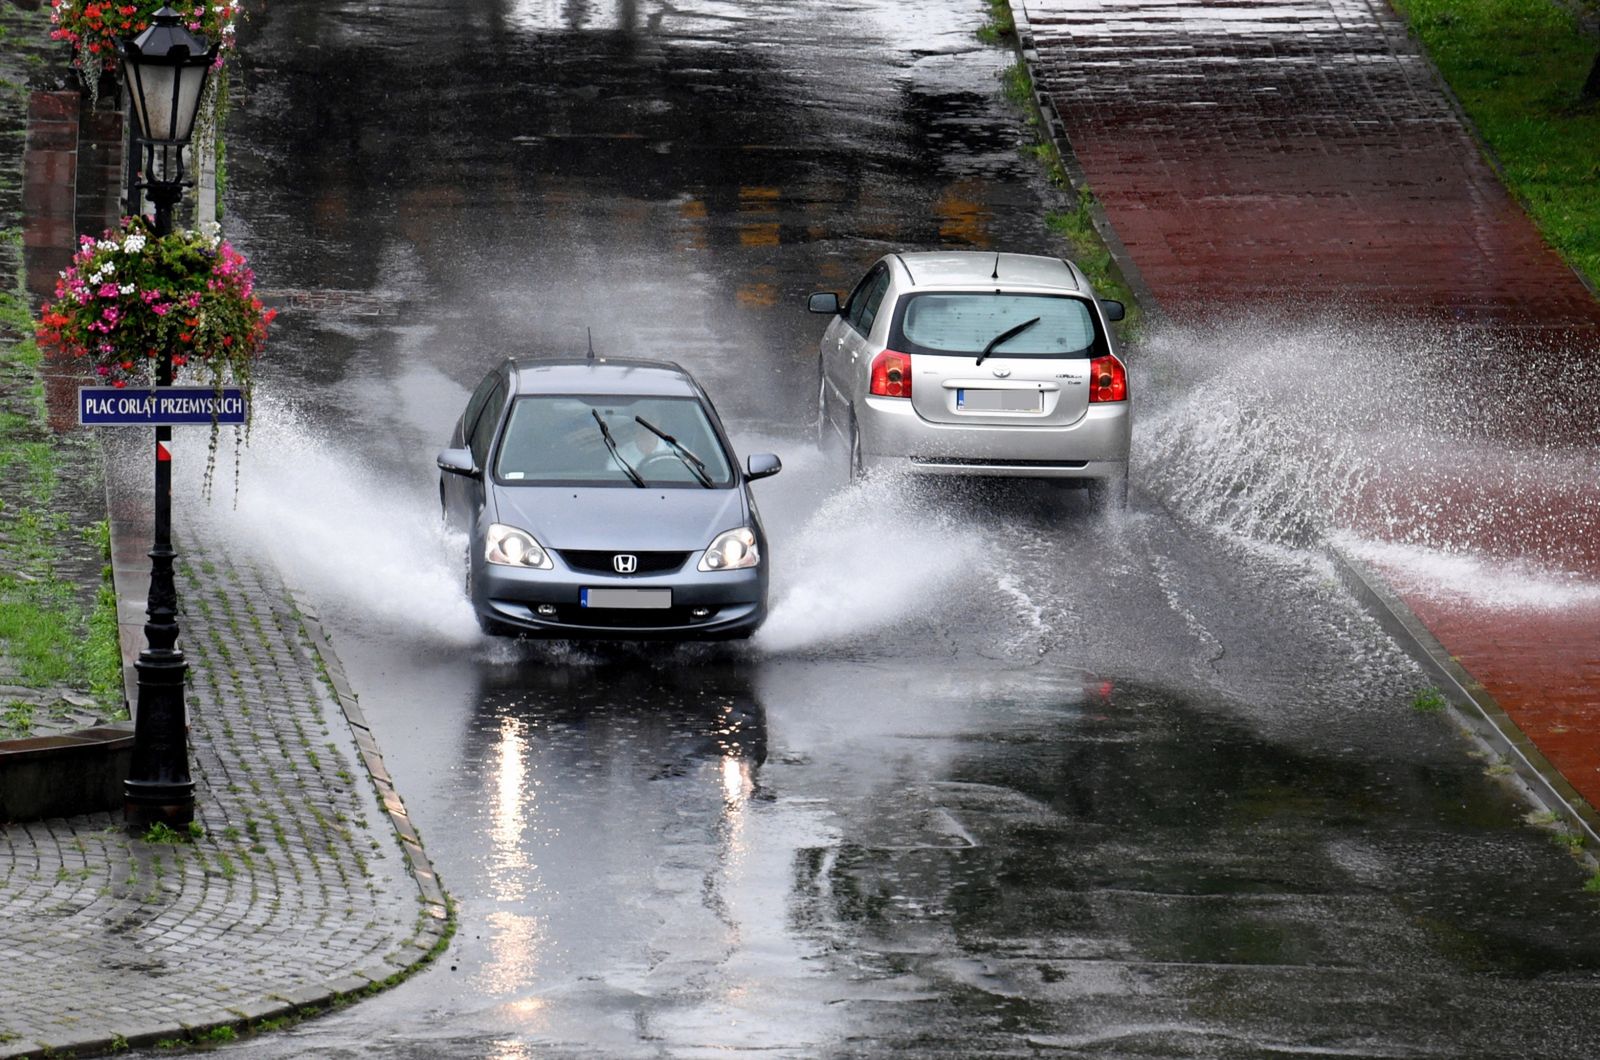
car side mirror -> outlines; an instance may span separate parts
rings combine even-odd
[[[1123,320],[1126,314],[1125,305],[1120,301],[1112,299],[1100,299],[1100,305],[1107,320],[1115,322]]]
[[[446,449],[439,453],[436,459],[437,466],[443,471],[468,477],[476,478],[482,475],[475,462],[470,448]]]
[[[772,476],[778,473],[782,467],[781,461],[777,455],[770,453],[759,453],[750,455],[747,459],[747,478],[753,480]]]
[[[810,312],[822,314],[837,314],[840,309],[840,302],[837,294],[832,292],[812,293],[808,299],[807,307]]]

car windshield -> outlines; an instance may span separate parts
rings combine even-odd
[[[694,398],[560,395],[532,395],[516,398],[493,466],[497,480],[514,484],[637,487],[628,467],[648,486],[678,488],[728,487],[733,483],[732,467],[702,404]],[[641,423],[640,419],[677,441],[679,450]],[[615,455],[607,444],[606,430],[615,444]],[[703,462],[703,480],[693,458]]]
[[[1079,298],[1049,295],[992,293],[927,293],[915,294],[906,299],[896,338],[903,338],[904,352],[945,354],[978,355],[988,350],[991,357],[1089,357],[1099,341],[1096,321],[1087,302]],[[995,340],[1010,331],[1015,333],[997,344]]]

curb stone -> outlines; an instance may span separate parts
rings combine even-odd
[[[1586,848],[1600,848],[1600,814],[1544,756],[1491,695],[1442,645],[1374,570],[1332,545],[1326,550],[1341,580],[1379,624],[1426,671],[1450,703],[1449,714],[1461,730],[1487,752],[1502,759],[1512,770],[1526,799],[1559,817],[1584,837]]]

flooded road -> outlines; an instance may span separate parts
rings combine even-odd
[[[1290,504],[1259,533],[1171,445],[1207,413],[1180,402],[1189,352],[1156,336],[1134,358],[1143,427],[1132,509],[1114,521],[1020,485],[845,481],[841,457],[814,446],[817,319],[802,309],[808,291],[845,288],[884,248],[951,246],[1061,253],[1041,217],[1063,205],[1023,152],[1031,136],[1000,90],[1010,54],[977,43],[982,4],[806,3],[337,3],[277,0],[247,23],[229,136],[228,228],[283,306],[236,502],[181,514],[236,549],[270,555],[318,607],[459,915],[459,934],[439,963],[386,995],[233,1049],[252,1056],[1114,1055],[1239,1057],[1302,1052],[1379,1056],[1592,1056],[1600,906],[1581,890],[1585,872],[1442,717],[1411,708],[1426,681],[1344,594],[1316,547],[1325,527]],[[437,524],[435,455],[476,379],[500,356],[580,352],[591,330],[597,350],[677,359],[708,387],[742,452],[776,450],[786,470],[755,488],[772,541],[773,611],[747,646],[574,647],[484,641],[460,595],[458,549]]]

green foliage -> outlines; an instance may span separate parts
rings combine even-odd
[[[1419,691],[1414,695],[1411,704],[1413,710],[1424,713],[1430,713],[1443,711],[1449,703],[1444,696],[1437,688],[1430,687]]]
[[[1600,280],[1600,104],[1581,101],[1581,89],[1600,43],[1583,30],[1576,7],[1547,0],[1396,0],[1396,6],[1407,19],[1500,163],[1508,188],[1524,205],[1547,240],[1592,283]]]
[[[1016,31],[1014,19],[1009,0],[987,0],[989,10],[987,19],[977,32],[978,38],[985,43],[995,45],[1005,42],[1015,37]]]
[[[182,832],[175,830],[161,822],[156,822],[150,826],[143,837],[145,843],[163,845],[177,845],[189,842],[190,838],[186,831]]]

